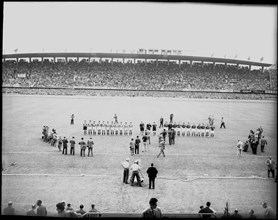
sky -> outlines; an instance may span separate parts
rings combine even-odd
[[[3,54],[17,53],[41,52],[123,52],[139,51],[137,49],[151,49],[182,50],[185,55],[224,57],[244,60],[259,61],[263,56],[263,62],[270,63],[276,63],[277,57],[277,6],[251,5],[237,5],[202,3],[176,3],[120,2],[4,2],[3,21]]]

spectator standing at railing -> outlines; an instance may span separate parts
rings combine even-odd
[[[37,200],[37,207],[38,205],[37,212],[37,216],[47,216],[47,210],[45,206],[43,204],[42,206],[42,201],[41,200]]]
[[[149,202],[150,207],[148,208],[144,211],[143,212],[143,218],[162,218],[162,214],[161,209],[157,207],[157,202],[159,201],[155,198],[151,198]]]
[[[36,216],[37,215],[35,211],[36,207],[36,204],[34,204],[30,207],[32,208],[26,212],[26,215],[29,216]]]
[[[7,206],[4,210],[4,215],[15,215],[15,210],[13,206],[12,208],[12,201],[9,201],[8,204],[8,208]]]
[[[200,210],[199,213],[204,213],[206,214],[202,214],[202,218],[211,218],[212,215],[216,215],[216,212],[210,207],[211,203],[209,201],[206,203],[206,207]]]

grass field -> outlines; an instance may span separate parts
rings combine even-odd
[[[133,213],[140,214],[148,206],[148,202],[151,197],[156,197],[163,213],[198,213],[200,205],[204,205],[208,201],[212,202],[212,207],[221,215],[227,199],[232,210],[237,208],[243,216],[247,213],[249,209],[254,209],[257,216],[263,214],[264,210],[260,203],[265,201],[276,210],[276,183],[267,177],[266,159],[270,155],[276,160],[277,148],[276,101],[207,100],[174,98],[118,97],[44,96],[3,95],[2,150],[2,165],[8,169],[2,175],[2,201],[1,208],[6,207],[8,201],[12,200],[17,214],[23,215],[37,199],[41,199],[51,216],[56,213],[56,203],[64,200],[71,203],[74,209],[78,209],[80,204],[84,204],[84,210],[89,210],[90,203],[95,203],[97,209],[105,213]],[[210,114],[214,115],[216,127],[214,138],[187,137],[176,137],[176,145],[166,145],[166,157],[155,158],[159,151],[157,137],[151,137],[151,144],[144,153],[131,157],[129,153],[129,143],[131,136],[92,136],[95,143],[94,150],[94,157],[80,158],[78,145],[75,156],[63,155],[57,149],[42,141],[41,136],[42,126],[46,125],[57,130],[58,135],[69,137],[75,136],[78,142],[83,135],[82,126],[83,120],[108,121],[112,122],[114,113],[118,115],[118,122],[133,122],[134,132],[133,137],[139,134],[139,125],[141,121],[159,124],[159,117],[163,116],[165,121],[169,121],[169,114],[173,113],[175,122],[208,123],[207,119]],[[236,156],[236,144],[238,139],[247,140],[250,129],[256,129],[261,124],[268,143],[265,154],[258,151],[258,155],[251,155],[251,149],[240,158]],[[132,164],[137,158],[142,160],[142,169],[145,179],[143,188],[133,187],[122,183],[122,173],[121,162],[130,156]],[[155,190],[149,190],[146,171],[152,162],[159,171]],[[219,129],[221,116],[226,120],[226,129]],[[75,113],[75,124],[70,126],[70,115]],[[13,161],[18,163],[14,166],[8,166]]]

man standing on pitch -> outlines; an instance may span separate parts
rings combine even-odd
[[[93,156],[93,147],[94,143],[92,139],[92,137],[89,137],[91,138],[87,141],[88,151],[88,158],[90,155],[90,151],[92,156]]]
[[[139,154],[139,147],[141,140],[140,141],[139,137],[138,135],[135,141],[135,154]]]
[[[75,155],[75,139],[73,136],[72,139],[70,141],[70,155]]]
[[[122,167],[124,168],[123,177],[123,183],[128,184],[129,170],[129,158],[125,158],[127,159],[123,162],[122,163]]]
[[[68,141],[65,136],[62,142],[63,142],[63,149],[62,154],[68,155],[67,154],[67,145]]]
[[[80,149],[80,154],[81,158],[83,155],[85,158],[85,153],[86,145],[85,140],[84,142],[83,138],[82,136],[80,143],[79,141]]]
[[[154,189],[155,187],[155,179],[158,172],[157,170],[153,165],[153,163],[151,163],[151,167],[149,167],[147,171],[146,171],[148,175],[149,179],[149,189],[152,189],[150,188]]]

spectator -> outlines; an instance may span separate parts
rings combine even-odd
[[[159,201],[155,198],[151,198],[149,202],[150,207],[148,208],[144,211],[143,212],[143,218],[162,218],[162,213],[160,209],[160,208],[157,207],[157,202]]]
[[[8,208],[7,206],[4,210],[4,215],[15,215],[15,210],[13,206],[11,205],[13,205],[12,201],[9,201],[8,204]]]
[[[276,217],[273,209],[271,208],[273,207],[267,206],[269,205],[265,202],[262,203],[263,208],[265,208],[264,217],[267,219],[275,219],[275,217]]]
[[[41,200],[37,200],[37,207],[38,205],[37,212],[37,216],[47,216],[47,211],[46,207],[42,205],[42,201]]]
[[[58,217],[69,217],[69,213],[65,212],[64,208],[65,210],[65,205],[61,202],[62,203],[57,203],[56,206],[57,213]]]
[[[238,214],[238,210],[236,208],[234,211],[234,214],[231,215],[231,218],[241,218],[241,216],[242,215]]]
[[[252,219],[257,219],[257,217],[258,216],[254,215],[254,210],[252,209],[250,210],[249,211],[249,218]]]
[[[95,208],[95,204],[91,204],[91,210],[83,215],[82,217],[87,217],[92,218],[97,217],[101,217],[101,213],[96,209]]]
[[[73,211],[73,208],[72,208],[70,203],[68,203],[67,206],[66,211]]]
[[[209,218],[213,215],[216,215],[216,212],[210,207],[211,203],[209,201],[206,203],[206,207],[199,211],[199,213],[202,213],[202,217],[205,218]],[[210,213],[212,214],[209,214]]]
[[[83,204],[80,205],[80,209],[77,211],[75,212],[81,214],[82,215],[86,213],[87,212],[83,210],[84,206]]]
[[[27,211],[26,215],[29,216],[36,216],[37,215],[35,211],[36,207],[36,204],[33,204],[31,207],[31,209]]]

